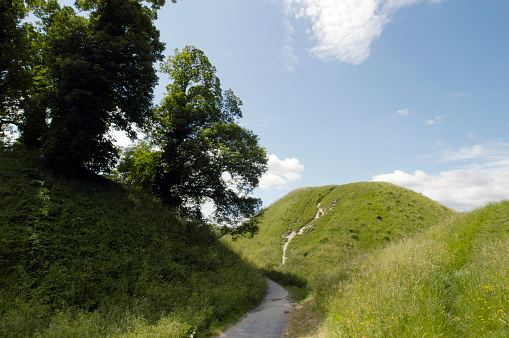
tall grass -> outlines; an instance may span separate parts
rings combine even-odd
[[[118,309],[114,310],[110,309],[108,312],[100,311],[92,312],[71,310],[55,312],[48,320],[48,324],[43,329],[39,328],[34,335],[38,337],[56,338],[67,337],[101,337],[118,338],[151,337],[188,337],[195,332],[195,328],[185,323],[182,319],[175,316],[163,316],[155,323],[150,323],[144,316],[135,314],[131,311],[124,309]],[[26,323],[19,322],[20,317],[8,312],[3,320],[3,325],[5,336],[23,337],[27,336]]]
[[[509,239],[508,232],[509,202],[489,206],[466,215],[457,216],[453,220],[441,223],[420,236],[408,239],[366,256],[357,258],[355,266],[343,271],[343,280],[318,296],[328,314],[323,328],[324,336],[331,337],[454,337],[462,336],[477,337],[507,337],[509,330],[507,315],[509,308]]]

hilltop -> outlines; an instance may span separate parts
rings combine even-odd
[[[244,262],[233,252],[221,244],[213,230],[207,225],[181,219],[154,198],[95,175],[78,179],[56,176],[41,165],[38,153],[20,149],[0,151],[0,323],[0,336],[75,337],[132,337],[139,336],[184,337],[195,333],[199,336],[210,334],[234,321],[263,297],[266,285],[265,279],[253,266]]]
[[[317,279],[321,280],[323,276],[360,254],[366,253],[420,232],[457,213],[415,192],[388,183],[368,182],[361,182],[338,186],[336,185],[297,189],[270,206],[258,217],[260,230],[252,239],[244,238],[233,241],[227,236],[224,240],[251,262],[266,270],[284,274],[291,279],[291,283],[299,285],[316,284]],[[286,259],[283,265],[283,252],[287,243],[285,255]]]

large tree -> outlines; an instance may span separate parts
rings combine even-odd
[[[52,90],[49,96],[49,116],[51,120],[43,148],[45,156],[49,163],[58,168],[69,169],[89,169],[97,172],[107,170],[114,165],[117,155],[116,150],[108,133],[111,127],[133,134],[133,125],[143,125],[151,109],[153,94],[153,89],[157,82],[157,78],[154,63],[161,60],[164,46],[159,40],[159,32],[153,23],[156,16],[155,10],[147,7],[138,0],[82,0],[76,2],[78,8],[90,11],[90,17],[86,18],[76,14],[75,10],[69,6],[61,8],[53,1],[48,1],[46,7],[41,16],[44,24],[45,34],[45,47],[43,52]],[[155,6],[158,6],[165,1],[157,1]]]
[[[31,45],[29,36],[31,25],[22,21],[28,13],[28,9],[23,0],[1,0],[0,3],[0,133],[4,133],[9,126],[20,126],[22,117],[20,113],[21,109],[21,103],[30,87],[31,86],[32,78],[29,68],[30,50]]]
[[[163,59],[164,44],[159,40],[160,34],[154,24],[158,10],[166,0],[76,0],[73,7],[67,6],[61,7],[57,0],[0,0],[1,40],[0,80],[1,102],[0,126],[10,123],[17,124],[21,133],[21,142],[27,145],[41,147],[48,163],[59,169],[77,171],[85,169],[97,172],[106,171],[115,164],[117,152],[108,133],[112,127],[134,136],[134,127],[143,125],[151,111],[154,87],[158,80],[154,64]],[[21,24],[29,9],[40,19],[37,32],[30,24]]]
[[[242,102],[230,89],[223,92],[215,69],[201,50],[187,45],[182,51],[177,50],[161,67],[162,71],[168,75],[171,81],[161,105],[157,107],[147,130],[148,137],[153,146],[152,150],[147,149],[146,144],[136,150],[130,149],[121,169],[125,178],[139,186],[150,189],[166,203],[179,209],[188,216],[201,217],[201,206],[206,202],[212,202],[215,208],[214,216],[218,222],[233,222],[252,217],[259,209],[261,205],[260,200],[251,196],[251,192],[258,184],[260,176],[266,171],[267,158],[265,150],[258,143],[258,138],[253,132],[238,125],[236,120],[242,117],[241,107]],[[143,155],[148,161],[135,161]]]

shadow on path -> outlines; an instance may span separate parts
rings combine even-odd
[[[272,280],[268,280],[268,289],[265,297],[259,305],[249,312],[235,325],[219,336],[228,338],[241,337],[258,337],[277,338],[281,337],[288,324],[288,318],[289,314],[292,310],[292,306],[288,296],[288,292],[283,287]]]

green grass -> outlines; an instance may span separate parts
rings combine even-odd
[[[191,335],[208,336],[234,321],[263,297],[266,284],[262,275],[254,266],[245,262],[218,240],[213,230],[207,225],[183,220],[149,196],[125,188],[102,177],[92,176],[81,179],[62,178],[54,175],[41,165],[37,153],[17,149],[0,151],[0,276],[0,337],[183,337]]]
[[[359,255],[376,250],[427,229],[441,220],[453,216],[455,212],[417,193],[386,183],[362,182],[348,185],[298,189],[276,202],[264,211],[260,221],[260,230],[252,239],[244,238],[233,241],[226,235],[223,240],[249,261],[266,270],[269,276],[286,284],[309,285],[313,290],[322,287],[325,279],[331,279],[326,285],[342,278],[341,273],[335,273],[339,265],[348,265],[351,260]],[[294,237],[287,248],[287,261],[283,266],[279,267],[282,262],[282,248],[287,239],[282,236],[289,234],[293,230],[298,231],[306,226],[310,226],[302,234]],[[319,202],[324,214],[316,219]]]
[[[0,153],[0,337],[174,337],[205,336],[217,333],[252,307],[264,294],[265,282],[259,268],[269,277],[288,285],[295,301],[303,302],[294,319],[303,324],[294,331],[324,337],[508,337],[509,326],[509,202],[489,205],[469,213],[459,214],[414,192],[386,183],[358,183],[296,190],[267,208],[259,219],[260,231],[252,238],[240,238],[234,242],[228,234],[219,240],[208,225],[185,221],[148,196],[95,176],[79,180],[54,176],[39,164],[38,154],[19,149]],[[286,263],[280,267],[285,236],[306,227],[305,232],[293,238],[288,247]],[[322,315],[319,334],[313,327]],[[323,212],[317,219],[318,203]]]
[[[509,330],[509,225],[509,202],[494,204],[467,214],[463,214],[431,228],[420,236],[387,247],[364,257],[358,257],[357,263],[344,272],[347,277],[322,295],[327,315],[323,330],[325,336],[346,337],[424,337],[507,337]]]

